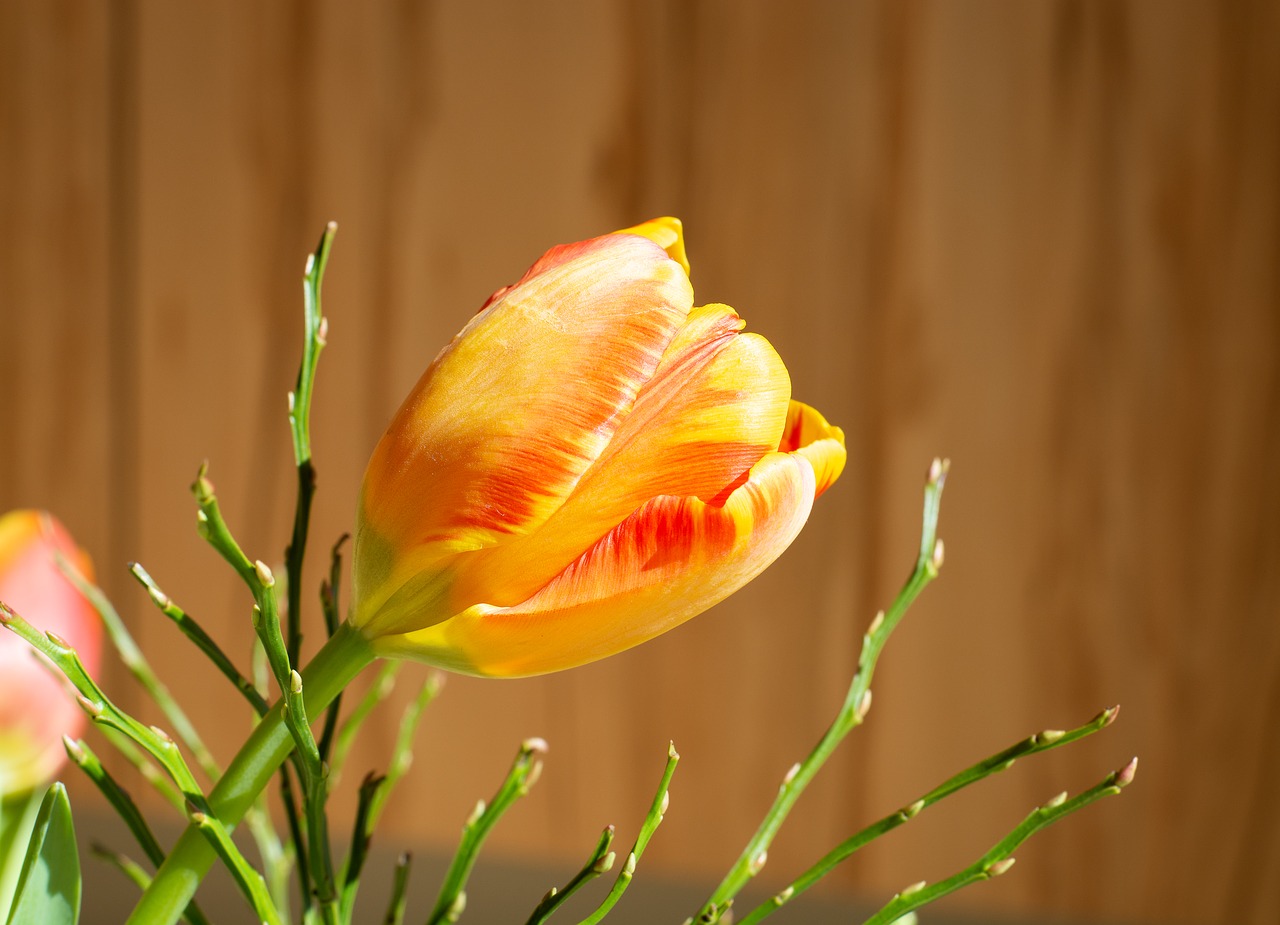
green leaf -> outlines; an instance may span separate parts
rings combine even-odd
[[[64,785],[56,783],[49,788],[40,806],[16,887],[14,904],[9,913],[6,925],[76,925],[79,916],[81,892],[80,870],[70,807]]]

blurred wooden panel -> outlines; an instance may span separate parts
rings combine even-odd
[[[326,219],[341,224],[325,296],[332,336],[321,360],[313,433],[320,478],[306,601],[334,539],[348,529],[364,462],[402,394],[493,288],[514,280],[545,247],[664,213],[684,216],[699,300],[730,302],[788,361],[796,393],[847,430],[851,465],[790,552],[748,590],[684,628],[633,652],[559,676],[504,684],[454,678],[429,715],[381,841],[449,846],[475,799],[492,791],[521,737],[542,734],[553,744],[543,781],[494,836],[493,851],[574,866],[607,821],[631,839],[673,737],[685,758],[648,865],[695,879],[714,878],[735,855],[790,764],[809,749],[841,699],[866,621],[890,599],[913,557],[923,467],[936,452],[955,460],[942,518],[949,563],[885,654],[871,718],[817,782],[777,842],[761,880],[779,886],[856,827],[905,803],[956,769],[1043,726],[1071,726],[1118,700],[1125,715],[1106,736],[1024,766],[919,820],[850,864],[837,885],[874,898],[965,865],[1031,808],[1063,788],[1078,790],[1138,752],[1144,764],[1136,787],[1026,845],[1014,875],[950,900],[950,908],[1129,921],[1275,921],[1280,889],[1262,875],[1280,862],[1280,811],[1269,785],[1277,773],[1277,489],[1267,475],[1280,430],[1280,73],[1278,9],[1268,2],[832,2],[374,3],[171,4],[142,0],[136,5],[8,5],[1,14],[0,338],[12,375],[0,422],[21,451],[0,456],[3,502],[53,506],[104,564],[137,557],[238,656],[247,648],[248,599],[196,538],[187,484],[206,457],[226,512],[251,556],[281,560],[294,490],[283,399],[296,371],[302,261]],[[195,669],[139,593],[116,581],[118,601],[223,756],[243,737],[244,721],[216,674]],[[391,711],[369,728],[339,803],[364,769],[383,763],[398,721]]]

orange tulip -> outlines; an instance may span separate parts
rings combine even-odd
[[[694,308],[680,221],[666,218],[547,252],[515,285],[499,290],[433,362],[395,416],[369,461],[357,514],[353,621],[381,655],[408,657],[476,676],[524,676],[564,669],[618,652],[671,629],[729,596],[771,564],[799,533],[815,500],[839,475],[846,459],[842,433],[814,410],[791,399],[788,371],[766,339],[746,332],[734,309],[716,303]]]
[[[99,661],[102,628],[94,609],[58,569],[54,556],[60,554],[86,577],[92,577],[91,563],[60,524],[43,512],[22,510],[0,516],[0,599],[41,629],[55,633],[75,647],[89,672],[95,672]],[[62,735],[78,736],[86,717],[53,671],[38,662],[28,644],[13,633],[0,632],[0,794],[21,793],[51,780],[65,758]]]

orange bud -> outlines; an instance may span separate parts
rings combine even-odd
[[[726,305],[694,306],[680,222],[667,218],[549,251],[515,285],[500,289],[432,363],[395,416],[369,462],[361,495],[354,555],[354,622],[380,654],[412,658],[464,673],[516,677],[559,670],[613,654],[666,631],[726,598],[773,562],[798,534],[816,497],[837,479],[845,463],[844,435],[813,409],[791,400],[789,374],[773,348]]]
[[[61,572],[55,558],[59,555],[88,578],[92,578],[91,562],[57,521],[44,512],[25,510],[0,515],[0,599],[38,628],[61,638],[75,648],[90,674],[96,671],[100,656],[102,627],[94,609]],[[23,792],[51,780],[66,757],[62,736],[78,736],[86,717],[53,668],[40,663],[29,645],[12,633],[0,631],[0,794]]]

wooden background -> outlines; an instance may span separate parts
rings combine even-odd
[[[733,858],[788,766],[809,748],[840,701],[866,621],[891,597],[912,559],[923,469],[936,452],[955,461],[942,517],[949,562],[885,654],[870,719],[823,774],[777,843],[762,879],[779,885],[859,825],[906,802],[959,767],[1044,726],[1072,726],[1115,701],[1125,705],[1119,724],[1086,744],[1030,762],[919,819],[847,866],[832,888],[876,899],[967,864],[1032,807],[1062,789],[1079,790],[1137,753],[1144,762],[1135,787],[1025,845],[1014,874],[949,900],[949,909],[1117,922],[1272,923],[1280,916],[1280,493],[1280,8],[1275,2],[998,2],[376,2],[0,2],[0,505],[52,508],[90,550],[114,599],[223,755],[232,751],[247,720],[221,678],[200,668],[122,571],[135,558],[237,653],[248,630],[248,600],[196,537],[187,483],[206,457],[228,516],[252,555],[280,560],[293,503],[284,397],[297,367],[302,262],[326,219],[341,223],[325,296],[332,336],[321,362],[314,429],[320,484],[313,561],[350,523],[363,463],[397,403],[435,353],[494,288],[515,279],[544,248],[669,212],[684,217],[699,300],[730,302],[780,349],[800,396],[846,429],[851,465],[791,551],[751,588],[683,629],[628,654],[557,677],[504,683],[454,679],[429,715],[382,841],[448,848],[473,801],[495,787],[519,738],[543,734],[553,745],[543,780],[494,837],[495,854],[574,866],[607,821],[630,842],[672,737],[684,755],[667,820],[647,856],[647,870],[707,881]],[[376,766],[395,732],[392,712],[373,725],[355,766]],[[120,670],[110,670],[110,690],[138,707]]]

